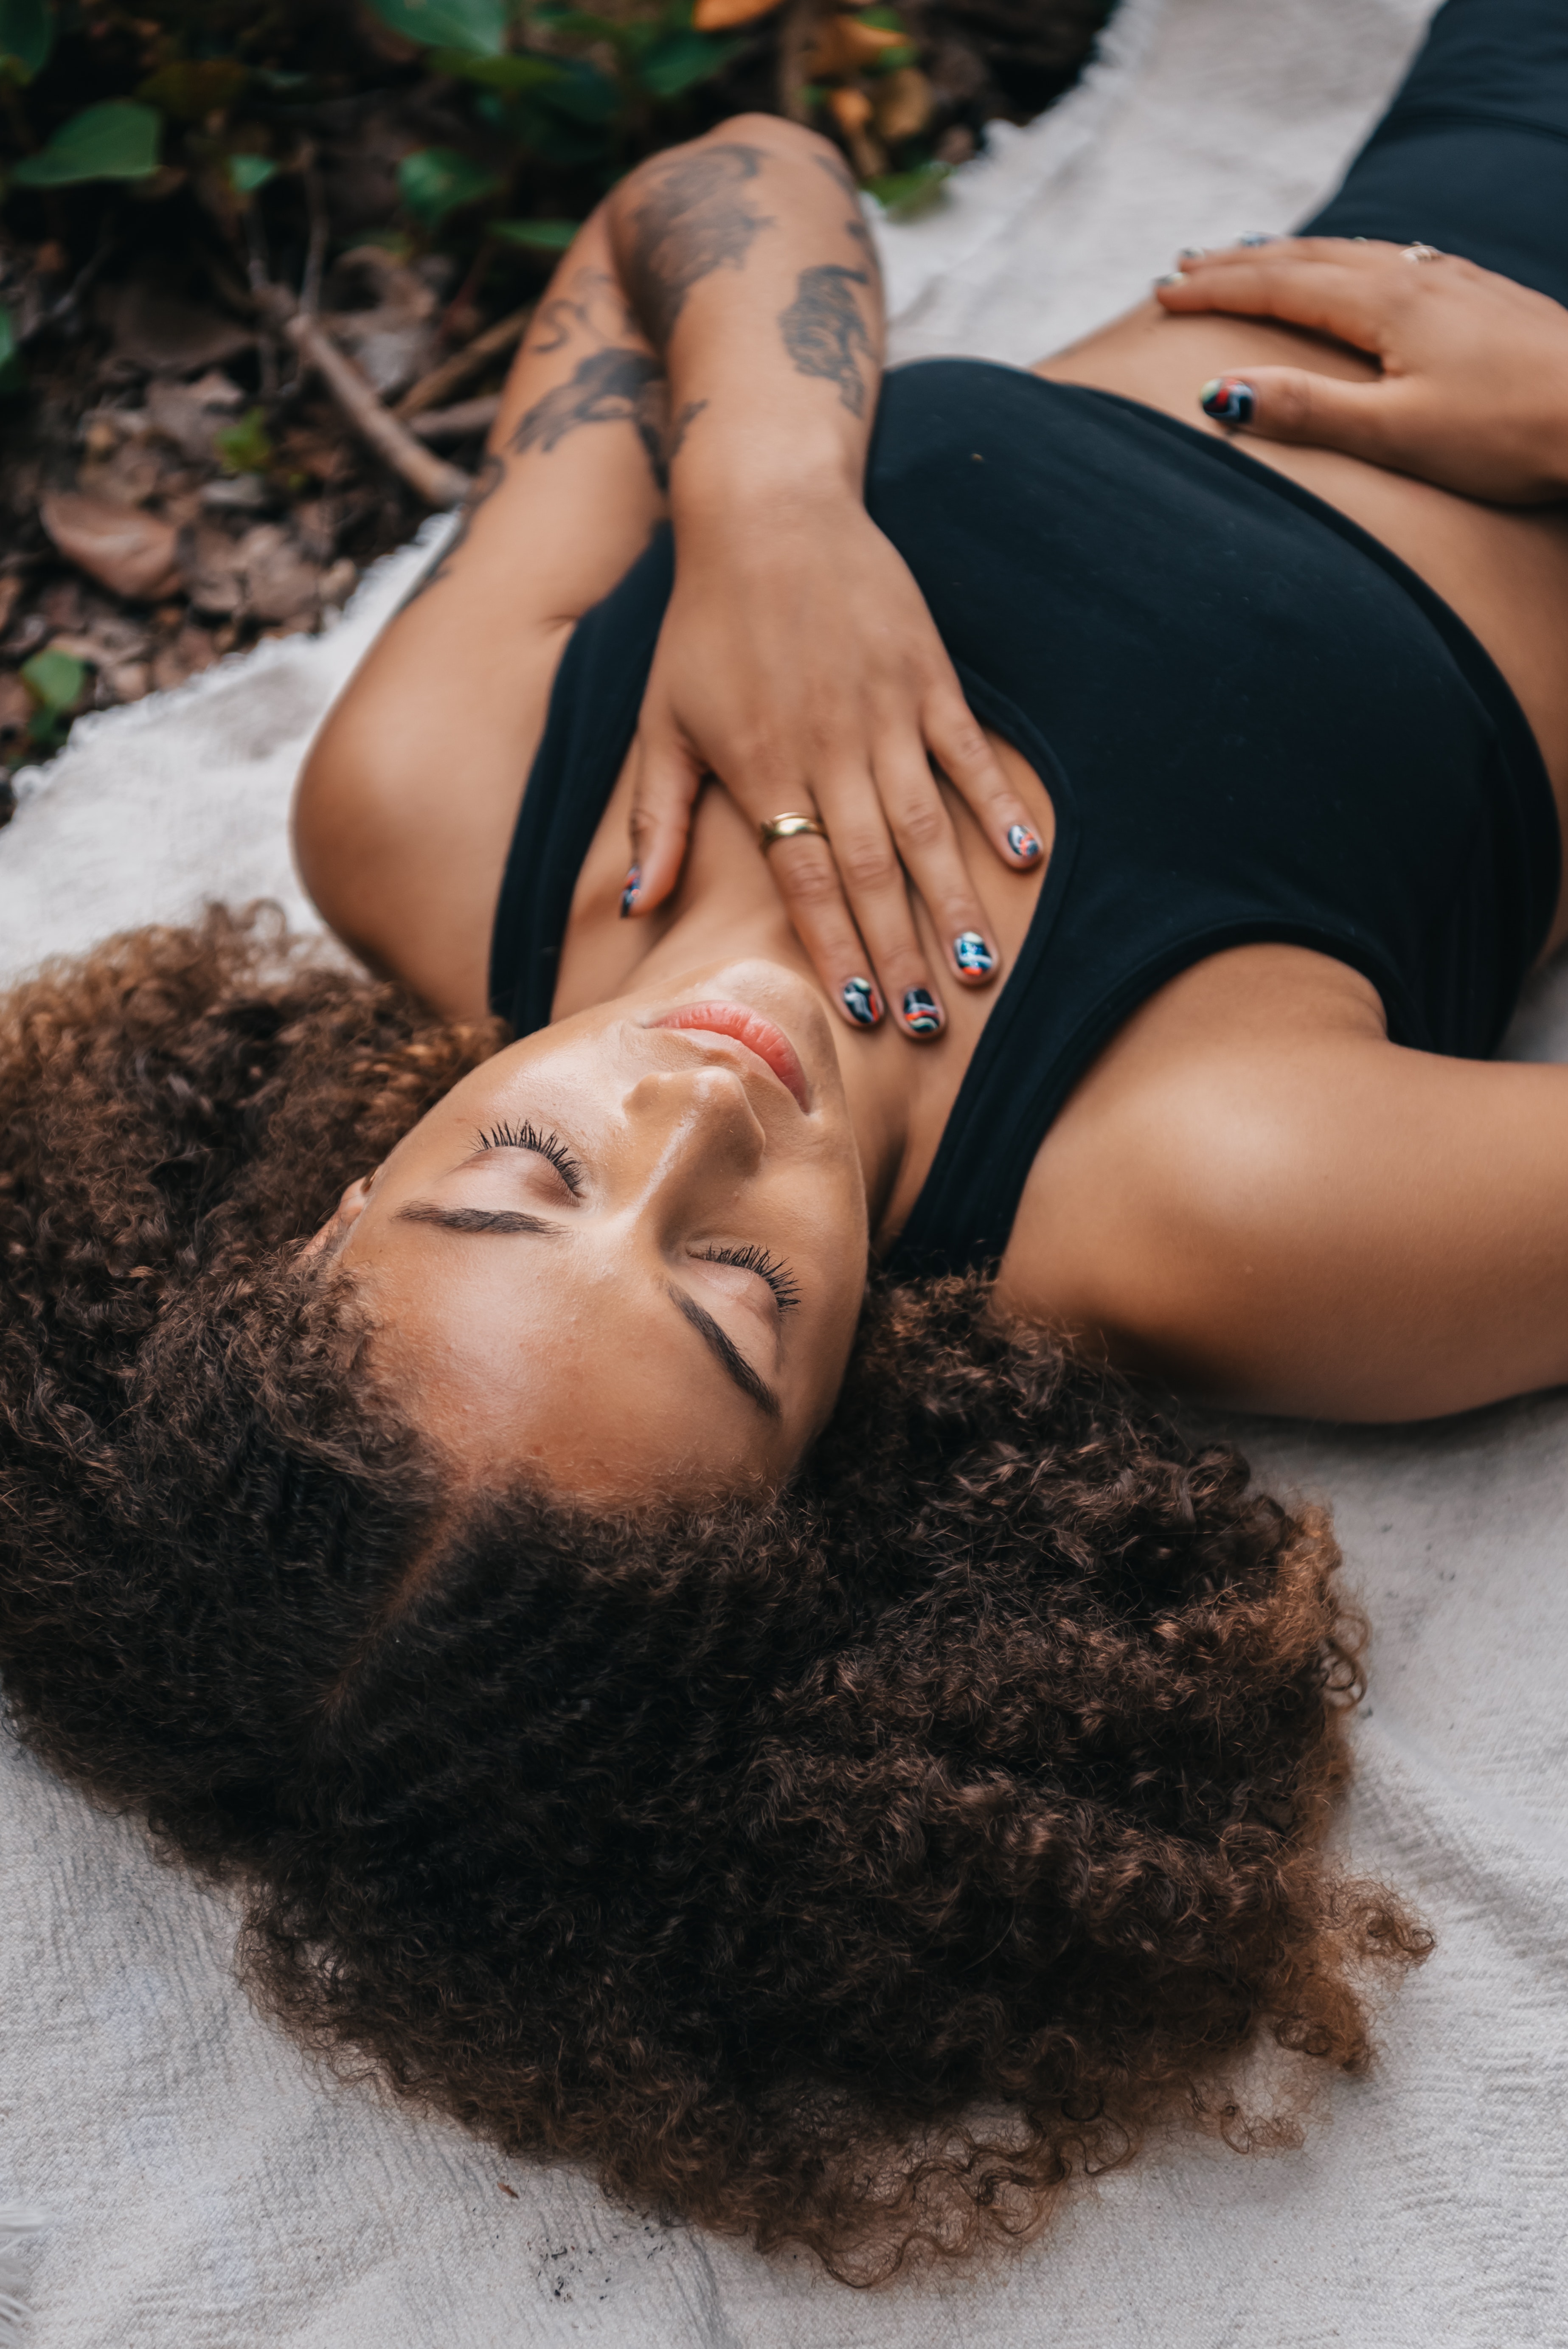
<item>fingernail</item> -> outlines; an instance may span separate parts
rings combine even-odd
[[[621,896],[619,910],[621,918],[627,918],[634,911],[642,885],[642,878],[640,865],[634,864],[628,871]]]
[[[1007,828],[1006,843],[1010,851],[1021,861],[1030,863],[1037,859],[1041,853],[1041,843],[1029,828],[1015,823]]]
[[[1207,248],[1186,246],[1180,249],[1179,259],[1196,261],[1206,257]]]
[[[841,990],[841,999],[851,1020],[862,1027],[871,1028],[879,1024],[882,1016],[881,1001],[870,979],[856,976],[844,982]]]
[[[961,973],[987,976],[995,967],[995,956],[982,935],[972,930],[965,930],[954,938],[953,947],[954,964]]]
[[[903,1019],[911,1035],[923,1038],[937,1035],[944,1026],[944,1015],[934,997],[923,987],[906,990],[903,999]]]
[[[1228,377],[1210,380],[1199,394],[1202,409],[1213,419],[1228,425],[1246,425],[1253,420],[1255,411],[1255,394],[1253,387],[1243,379]]]
[[[1172,270],[1156,278],[1153,282],[1156,287],[1167,287],[1180,285],[1185,282],[1183,274],[1180,270]]]
[[[1243,248],[1261,247],[1280,240],[1277,233],[1248,233],[1241,235],[1235,240],[1236,246]]]

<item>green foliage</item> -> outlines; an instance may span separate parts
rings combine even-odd
[[[426,226],[435,226],[451,213],[499,191],[501,183],[498,177],[454,149],[432,146],[406,156],[398,166],[397,175],[399,196],[407,212]]]
[[[490,222],[488,233],[507,243],[543,254],[554,254],[566,250],[578,233],[581,223],[560,220],[542,219]]]
[[[909,171],[881,175],[865,181],[866,190],[876,201],[885,219],[903,222],[921,217],[943,201],[944,184],[953,167],[934,160]]]
[[[232,153],[226,158],[225,168],[230,185],[238,196],[247,199],[276,175],[279,166],[267,157],[250,153]]]
[[[52,49],[55,30],[53,10],[48,0],[0,0],[0,76],[26,84],[43,68]]]
[[[29,187],[50,187],[98,180],[131,181],[150,176],[159,167],[160,115],[153,108],[130,101],[110,100],[84,109],[63,124],[39,153],[23,160],[11,173],[15,184]]]
[[[8,307],[0,304],[0,397],[15,393],[26,388],[26,377],[16,336],[14,318]]]
[[[31,750],[48,754],[59,747],[68,731],[70,722],[85,693],[88,677],[87,664],[71,655],[46,649],[25,663],[18,673],[35,708],[26,733]]]
[[[390,30],[420,44],[483,57],[500,56],[505,47],[508,11],[505,0],[367,0],[373,14]]]
[[[462,78],[511,94],[539,88],[562,78],[562,67],[552,59],[516,53],[483,57],[459,50],[438,49],[432,52],[428,61],[433,72]]]
[[[266,429],[266,411],[258,405],[249,409],[239,423],[215,435],[213,443],[225,473],[233,475],[265,472],[277,453]]]

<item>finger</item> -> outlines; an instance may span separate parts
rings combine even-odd
[[[1308,237],[1305,238],[1243,238],[1229,245],[1208,248],[1187,247],[1179,254],[1178,268],[1184,273],[1223,271],[1256,265],[1261,253],[1272,263],[1285,261],[1332,264],[1362,271],[1400,256],[1406,248],[1384,240]]]
[[[656,725],[639,730],[637,761],[630,822],[631,862],[623,891],[620,912],[627,918],[645,914],[663,903],[676,885],[685,862],[693,809],[706,770],[685,739],[670,729]]]
[[[1408,289],[1405,279],[1392,277],[1385,266],[1374,271],[1253,254],[1225,269],[1193,268],[1174,273],[1156,285],[1156,298],[1166,310],[1178,315],[1214,313],[1271,318],[1326,334],[1370,351],[1379,348],[1391,302],[1400,300]]]
[[[926,746],[942,770],[972,811],[1003,861],[1017,870],[1026,870],[1039,862],[1043,848],[1029,811],[1009,783],[996,753],[971,713],[954,678],[930,694],[921,716]],[[923,883],[917,884],[934,915],[937,908]]]
[[[911,832],[925,843],[938,827],[951,835],[951,827],[917,735],[910,734],[904,746],[903,772],[896,780],[881,765],[875,775],[835,776],[830,796],[835,808],[834,859],[858,933],[863,938],[888,1008],[901,1030],[913,1041],[931,1040],[947,1023],[942,988],[921,943],[911,904],[909,880],[884,812],[883,788],[906,802],[918,792],[923,805]],[[960,864],[964,904],[975,901],[954,838],[951,851]]]
[[[872,961],[851,917],[841,879],[828,843],[809,835],[780,842],[768,853],[769,868],[792,925],[803,943],[834,1007],[847,1025],[862,1030],[880,1027],[885,1016],[885,1001],[875,978]]]
[[[919,739],[912,735],[901,743],[883,744],[877,753],[876,781],[881,805],[887,811],[897,854],[936,931],[951,973],[964,985],[987,984],[1000,968],[1001,957],[992,929],[974,888],[957,832],[935,786]],[[859,924],[892,987],[888,950],[877,927],[878,911],[861,904],[851,891]],[[907,907],[907,886],[900,895]],[[893,944],[903,947],[902,932]]]
[[[1264,439],[1328,447],[1377,462],[1385,462],[1399,435],[1404,387],[1397,378],[1358,384],[1302,369],[1270,367],[1231,372],[1202,387],[1199,404],[1213,420]]]

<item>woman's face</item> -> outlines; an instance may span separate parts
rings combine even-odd
[[[407,1412],[469,1479],[491,1487],[528,1475],[562,1495],[615,1503],[696,1498],[781,1482],[830,1413],[861,1305],[869,1247],[864,1184],[826,1013],[809,985],[776,964],[745,960],[599,1006],[504,1050],[453,1088],[345,1200],[313,1247],[339,1258],[371,1312],[374,1360]]]

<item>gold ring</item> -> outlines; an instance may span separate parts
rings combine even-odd
[[[1435,261],[1442,256],[1438,250],[1423,243],[1414,243],[1401,249],[1401,257],[1416,264],[1419,264]]]
[[[758,837],[764,857],[778,842],[799,836],[811,835],[826,840],[829,836],[825,826],[815,816],[789,812],[759,824]]]

